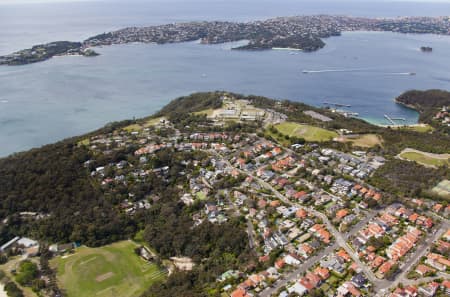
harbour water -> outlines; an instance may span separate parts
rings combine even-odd
[[[27,149],[90,131],[112,121],[149,115],[163,106],[173,98],[198,91],[224,90],[299,101],[318,106],[327,101],[350,105],[347,109],[374,123],[386,124],[385,114],[395,118],[405,118],[405,123],[417,123],[418,113],[393,103],[393,99],[407,89],[450,88],[450,37],[372,32],[346,32],[342,36],[325,39],[326,48],[312,53],[293,51],[239,51],[229,50],[237,44],[202,45],[197,42],[161,45],[145,44],[133,44],[113,46],[96,49],[101,55],[93,58],[77,57],[58,57],[42,63],[15,67],[0,67],[0,156]],[[194,8],[165,18],[161,11],[168,10],[166,6],[152,12],[124,7],[122,17],[105,19],[112,12],[107,8],[104,18],[94,19],[91,5],[98,6],[97,2],[57,4],[64,13],[63,5],[75,5],[77,13],[87,12],[81,26],[78,19],[69,18],[66,27],[49,26],[60,19],[50,20],[39,29],[32,26],[38,16],[28,18],[29,22],[19,29],[9,23],[0,33],[0,53],[5,53],[38,43],[63,39],[80,40],[93,34],[129,25],[143,25],[200,19],[228,19],[225,11],[219,12],[212,6],[206,17],[195,13]],[[235,21],[269,17],[258,8],[252,9],[245,5],[241,13],[232,14]],[[270,11],[277,15],[302,14],[300,9],[289,11]],[[419,48],[424,45],[433,47],[433,53],[422,53]],[[0,25],[9,20],[2,17],[6,10],[0,7]],[[312,6],[305,6],[305,14],[317,13]],[[153,13],[154,17],[146,17],[141,13]],[[35,15],[29,9],[21,14]],[[221,6],[229,7],[225,2],[217,1]],[[339,13],[337,6],[335,10],[323,13]],[[12,14],[13,5],[7,7]],[[273,2],[261,1],[267,5]],[[20,31],[30,34],[16,34]]]

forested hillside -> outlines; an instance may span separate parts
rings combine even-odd
[[[105,244],[128,236],[135,231],[135,225],[126,217],[117,215],[109,201],[105,200],[99,188],[89,177],[89,172],[82,164],[92,157],[86,149],[76,146],[73,140],[67,140],[6,158],[0,160],[0,198],[1,204],[0,217],[4,218],[10,215],[9,230],[15,234],[28,234],[54,242],[78,241],[93,246]],[[44,217],[40,219],[25,222],[20,218],[19,212],[40,212]]]
[[[434,118],[435,118],[437,112],[442,109],[443,106],[450,106],[450,92],[442,90],[427,90],[425,91],[413,90],[404,93],[395,99],[399,103],[415,109],[420,113],[419,121],[423,123],[427,123],[432,125],[448,135],[450,132],[449,128],[439,124]]]

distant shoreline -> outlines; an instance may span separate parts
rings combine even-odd
[[[279,17],[262,21],[242,22],[210,21],[179,23],[145,27],[129,27],[114,31],[99,34],[91,37],[81,42],[59,41],[38,45],[6,55],[0,56],[0,65],[15,66],[41,62],[58,55],[71,55],[76,54],[91,57],[99,55],[90,48],[107,45],[133,43],[154,43],[158,44],[177,43],[200,40],[201,44],[220,44],[242,40],[249,40],[248,44],[232,48],[238,50],[285,50],[311,52],[319,50],[325,46],[323,39],[334,36],[338,36],[347,31],[366,31],[450,35],[450,26],[449,17],[413,17],[391,18],[359,18],[342,16],[322,15]]]

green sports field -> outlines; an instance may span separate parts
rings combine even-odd
[[[148,263],[139,257],[134,253],[134,249],[137,245],[130,241],[122,241],[110,245],[99,248],[93,248],[81,247],[77,249],[74,254],[55,258],[51,261],[51,265],[57,269],[57,277],[59,285],[66,291],[68,297],[96,296],[101,297],[111,297],[115,296],[128,297],[140,296],[153,282],[164,279],[165,275],[155,264]]]
[[[274,126],[278,131],[285,135],[294,136],[303,138],[307,141],[321,142],[322,141],[329,141],[338,136],[336,132],[313,126],[309,125],[305,125],[292,122],[285,122]]]

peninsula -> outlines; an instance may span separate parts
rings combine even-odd
[[[441,131],[424,132],[378,127],[363,121],[297,102],[275,100],[258,96],[246,96],[223,91],[192,94],[176,99],[150,117],[113,123],[87,134],[0,159],[0,279],[11,297],[33,290],[38,296],[205,297],[242,296],[393,296],[390,292],[411,287],[417,291],[433,286],[437,296],[443,296],[447,287],[435,283],[450,284],[448,248],[450,244],[450,177],[448,153],[449,136]],[[426,97],[437,106],[448,103],[446,94],[431,90]],[[422,104],[413,93],[401,96],[403,102]]]
[[[39,45],[4,56],[0,56],[0,65],[23,65],[43,61],[57,55],[66,55],[77,54],[87,56],[97,55],[89,48],[99,46],[137,42],[159,44],[185,42],[199,40],[204,44],[216,44],[243,40],[247,40],[248,44],[234,48],[241,50],[262,50],[276,48],[288,48],[309,52],[319,50],[325,46],[323,38],[338,36],[344,31],[384,31],[405,33],[432,34],[450,35],[450,17],[413,17],[391,18],[365,18],[341,16],[318,15],[309,16],[280,17],[261,21],[243,22],[226,22],[222,21],[178,23],[145,27],[130,27],[97,35],[89,38],[82,42],[55,42]]]

